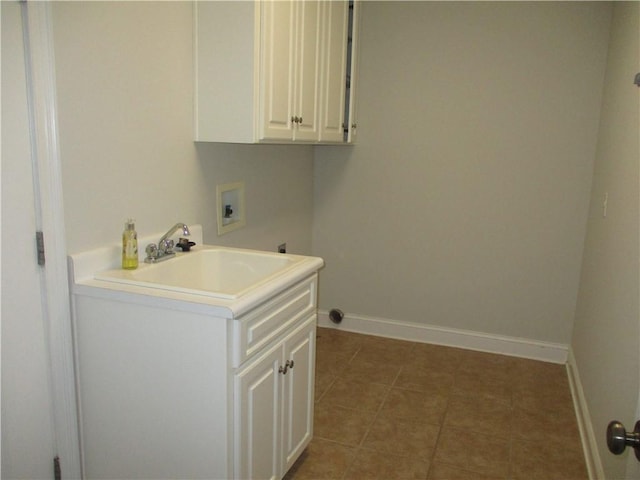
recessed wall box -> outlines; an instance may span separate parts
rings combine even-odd
[[[218,236],[245,226],[244,186],[244,182],[237,182],[228,184],[220,185],[216,186],[217,198],[217,203],[216,207],[217,213],[217,226]]]

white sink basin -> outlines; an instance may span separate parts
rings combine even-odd
[[[156,264],[141,264],[137,270],[112,270],[96,274],[95,279],[99,280],[207,296],[228,299],[234,299],[255,288],[279,276],[303,261],[306,257],[248,250],[203,246],[190,252],[180,253],[175,257]]]

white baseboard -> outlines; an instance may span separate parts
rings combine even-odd
[[[584,454],[590,480],[604,480],[605,477],[601,459],[598,451],[596,439],[586,401],[573,351],[569,348],[567,367],[567,372],[575,409],[577,420],[582,442]]]
[[[385,319],[346,314],[339,325],[334,324],[329,318],[327,311],[319,310],[318,315],[318,326],[332,328],[353,332],[425,343],[430,343],[467,349],[544,361],[563,365],[567,362],[569,347],[564,344],[529,340],[521,338],[487,334],[465,330],[446,328],[430,325],[402,322]]]

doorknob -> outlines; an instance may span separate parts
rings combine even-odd
[[[614,454],[618,455],[622,453],[627,446],[634,447],[636,458],[640,461],[640,421],[636,421],[634,432],[627,433],[623,424],[617,421],[611,421],[607,428],[607,444],[610,451]]]

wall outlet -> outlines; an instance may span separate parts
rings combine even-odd
[[[281,243],[283,244],[278,245],[277,251],[279,252],[277,253],[286,253],[286,243]]]

